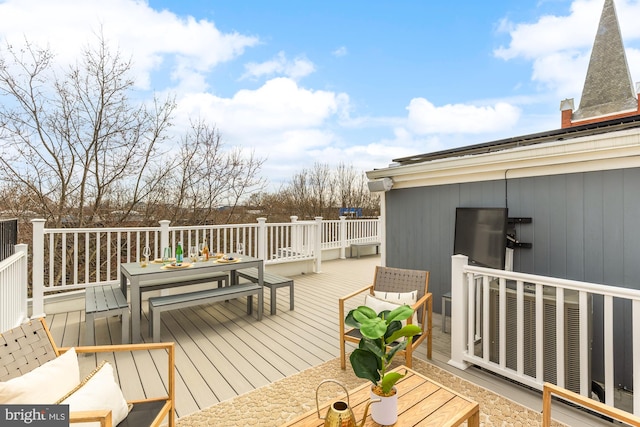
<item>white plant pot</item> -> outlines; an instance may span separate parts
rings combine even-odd
[[[375,394],[371,388],[370,393],[371,400],[379,399],[382,401],[371,403],[370,410],[372,419],[377,423],[383,425],[392,425],[397,422],[398,414],[398,393],[394,386],[393,389],[397,392],[392,396],[386,397]]]

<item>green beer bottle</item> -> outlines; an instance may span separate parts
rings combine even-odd
[[[175,253],[176,257],[176,264],[181,264],[183,261],[183,253],[182,242],[179,241],[177,245]]]

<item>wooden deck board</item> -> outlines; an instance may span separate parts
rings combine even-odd
[[[251,340],[244,330],[240,328],[235,328],[239,332],[234,332],[233,328],[225,327],[212,328],[212,332],[207,335],[212,345],[216,347],[222,356],[224,362],[229,363],[238,370],[238,374],[246,378],[255,388],[266,383],[269,383],[282,377],[282,373],[266,360],[265,356],[276,358],[278,357],[271,347],[255,340]],[[216,313],[216,307],[207,307],[206,312],[202,314],[203,318],[201,320],[207,324]],[[262,357],[245,357],[253,353]]]
[[[172,341],[176,342],[176,360],[181,360],[189,362],[175,367],[185,379],[198,406],[201,407],[209,402],[225,400],[217,396],[233,396],[231,388],[227,387],[224,379],[215,368],[205,361],[197,344],[173,318],[172,313],[168,316],[163,316],[168,322],[168,328],[166,323],[163,323],[163,332],[161,336],[161,341]]]
[[[272,319],[265,318],[260,322],[240,316],[243,311],[228,305],[224,305],[219,311],[219,315],[227,316],[229,320],[234,323],[234,327],[238,328],[244,332],[245,342],[250,343],[255,342],[272,348],[278,357],[286,358],[291,365],[297,370],[305,369],[307,359],[314,364],[321,363],[322,359],[303,347],[300,342],[288,334],[284,334],[273,328],[274,324]]]
[[[321,273],[295,276],[295,311],[289,311],[288,288],[278,289],[278,313],[272,316],[266,309],[262,321],[257,321],[255,315],[246,315],[246,298],[162,313],[161,339],[176,342],[176,413],[180,417],[293,374],[339,356],[338,327],[338,298],[371,283],[375,267],[381,262],[378,256],[324,262]],[[164,385],[159,381],[159,373],[166,382],[165,363],[166,357],[154,352],[132,356],[125,354],[110,357],[117,367],[118,378],[129,399],[158,395],[164,391]],[[450,335],[441,333],[439,315],[435,314],[433,322],[434,363],[438,366],[537,410],[541,410],[541,398],[538,394],[476,369],[460,371],[447,365],[450,353]],[[73,346],[83,342],[85,324],[83,310],[46,316],[54,338],[61,346]],[[114,316],[95,321],[97,344],[119,343],[121,338],[120,320]],[[554,409],[554,418],[562,420],[563,416],[572,424],[581,418],[577,411],[560,407]],[[150,342],[147,332],[147,308],[143,303],[144,313],[141,324],[144,341]],[[82,356],[83,371],[104,358]],[[422,344],[415,355],[426,360],[426,344]],[[269,307],[270,292],[264,292],[264,307]],[[360,302],[356,298],[347,309],[354,308]],[[348,343],[347,352],[355,347]]]
[[[243,371],[251,372],[256,370],[250,364],[246,363],[240,352],[236,351],[219,335],[217,328],[207,335],[201,331],[208,329],[206,321],[200,317],[201,314],[196,310],[192,310],[185,313],[175,313],[175,321],[181,323],[192,322],[195,332],[191,337],[196,344],[197,349],[194,349],[194,353],[188,353],[195,363],[194,354],[200,359],[199,365],[204,369],[214,369],[218,370],[222,378],[221,380],[226,382],[226,378],[232,378],[236,379],[235,384],[228,384],[231,395],[244,393],[255,388],[243,375]],[[217,397],[222,400],[225,399],[216,392]],[[248,347],[246,351],[250,351]]]

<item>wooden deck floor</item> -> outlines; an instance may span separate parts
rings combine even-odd
[[[176,410],[178,418],[260,387],[339,356],[338,323],[337,314],[338,298],[371,282],[375,266],[380,264],[380,256],[368,256],[360,258],[323,262],[322,273],[295,276],[295,311],[289,311],[289,288],[278,289],[278,310],[276,315],[269,315],[269,293],[265,291],[265,314],[261,322],[246,314],[246,299],[242,299],[162,313],[161,340],[176,342]],[[433,363],[458,375],[537,410],[541,410],[541,394],[514,385],[477,369],[458,370],[446,364],[450,354],[450,335],[441,333],[439,315],[434,314],[434,352]],[[121,386],[128,398],[154,396],[164,391],[157,372],[162,373],[162,356],[146,354],[138,355],[118,354],[108,358],[116,367]],[[84,335],[85,322],[83,310],[47,315],[47,321],[58,346],[77,346]],[[121,334],[119,318],[98,319],[95,324],[96,344],[119,343]],[[591,423],[585,424],[580,414],[570,408],[558,410],[554,408],[554,417],[571,425],[600,425]],[[143,339],[148,342],[146,310],[142,323]],[[95,358],[86,358],[83,362],[87,372],[96,362]],[[426,344],[418,351],[418,357],[426,359]]]

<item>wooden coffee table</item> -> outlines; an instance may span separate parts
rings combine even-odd
[[[474,402],[412,370],[402,366],[395,369],[402,372],[406,369],[408,374],[396,384],[399,391],[398,407],[399,415],[395,426],[432,426],[436,427],[457,426],[468,420],[468,427],[480,427],[479,404]],[[366,405],[370,398],[369,392],[371,383],[367,382],[361,386],[349,391],[349,404],[353,411],[358,425],[360,424]],[[324,425],[324,420],[320,419],[316,409],[314,409],[283,425],[286,426],[297,426],[320,427]],[[325,417],[332,401],[325,403],[320,409],[320,416]],[[379,426],[368,415],[364,426]]]

